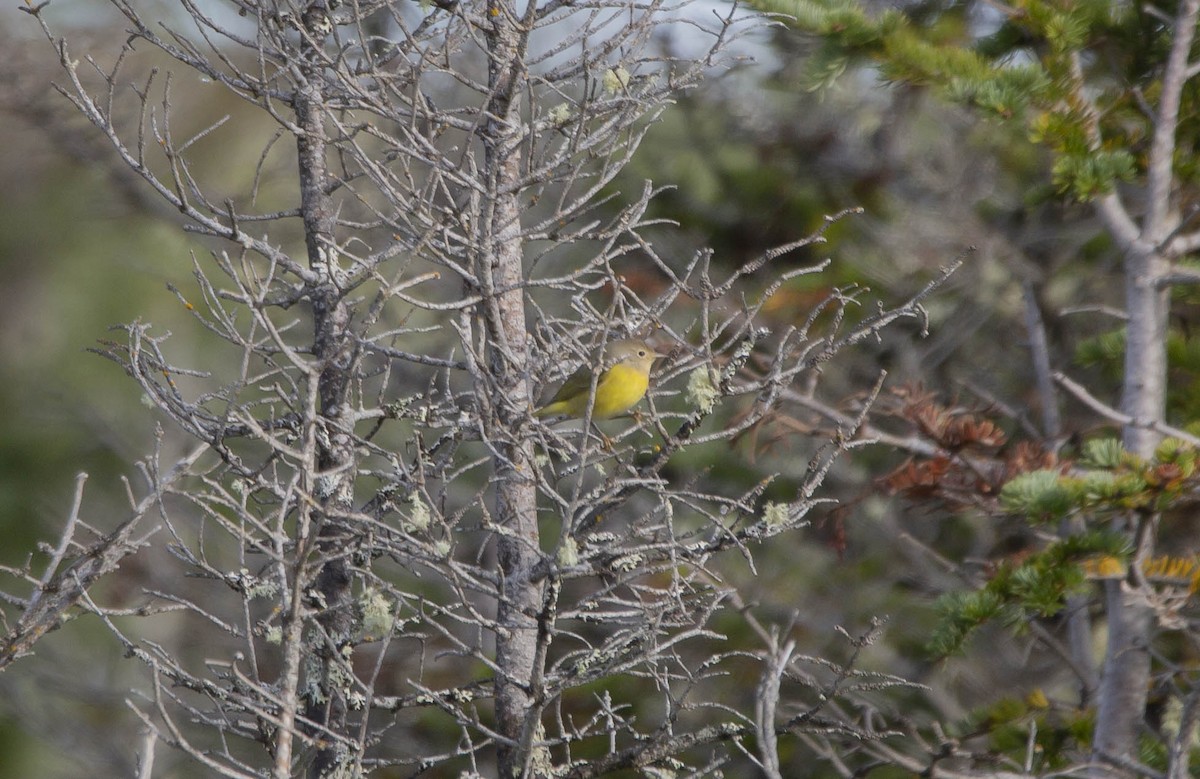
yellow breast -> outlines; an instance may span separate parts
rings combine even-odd
[[[635,366],[619,363],[605,372],[597,386],[592,415],[594,419],[607,419],[625,413],[640,401],[647,392],[649,380],[648,373],[640,370]]]

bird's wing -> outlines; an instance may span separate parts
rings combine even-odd
[[[591,366],[585,363],[568,377],[552,398],[551,403],[565,400],[590,391],[593,375]]]

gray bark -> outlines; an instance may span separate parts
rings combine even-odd
[[[1100,214],[1125,252],[1125,272],[1127,320],[1122,411],[1132,419],[1124,430],[1124,446],[1141,457],[1151,455],[1160,437],[1153,426],[1164,422],[1167,372],[1167,330],[1169,310],[1169,288],[1165,282],[1171,270],[1166,251],[1179,216],[1175,195],[1174,159],[1182,89],[1188,77],[1188,62],[1200,7],[1200,0],[1187,0],[1178,7],[1148,159],[1147,206],[1140,237],[1132,239],[1129,219],[1113,195],[1100,202]],[[1134,553],[1126,582],[1108,582],[1106,593],[1109,633],[1101,682],[1092,757],[1095,765],[1102,766],[1111,758],[1132,759],[1143,724],[1150,670],[1149,645],[1153,636],[1154,616],[1142,593],[1141,563],[1153,555],[1158,518],[1153,515],[1139,516]]]
[[[309,36],[301,45],[300,79],[293,106],[300,132],[297,138],[301,210],[309,266],[317,278],[307,289],[314,320],[313,352],[315,359],[316,400],[317,415],[309,420],[314,459],[309,470],[314,482],[306,486],[321,504],[310,526],[316,538],[299,537],[296,577],[306,581],[312,574],[309,563],[315,558],[319,568],[311,585],[317,594],[317,632],[309,637],[312,651],[319,660],[321,678],[309,680],[309,687],[321,692],[306,702],[305,718],[336,732],[344,729],[347,710],[343,685],[329,682],[334,667],[344,661],[341,651],[349,640],[353,625],[351,577],[345,556],[338,553],[345,530],[340,520],[352,509],[354,445],[350,423],[345,420],[355,352],[350,335],[350,312],[337,281],[336,209],[328,192],[326,108],[322,86],[321,43],[330,28],[327,5],[320,0],[309,5],[302,23]],[[307,773],[314,779],[331,774],[341,760],[340,749],[328,745],[319,747]]]
[[[541,588],[532,578],[540,557],[531,438],[524,433],[529,423],[528,350],[522,264],[523,248],[520,226],[521,206],[516,195],[521,174],[520,135],[521,119],[514,105],[518,69],[522,67],[523,35],[513,23],[515,11],[512,2],[494,5],[493,26],[488,35],[490,101],[482,134],[488,189],[485,232],[486,245],[477,262],[477,277],[483,292],[481,307],[487,346],[488,374],[495,387],[479,387],[478,397],[492,396],[494,400],[484,422],[495,445],[496,519],[503,530],[496,539],[500,581],[497,613],[495,701],[497,729],[503,740],[496,746],[500,777],[523,776],[539,708],[531,687],[536,671],[538,632],[535,614],[540,611]]]

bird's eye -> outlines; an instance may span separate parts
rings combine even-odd
[[[642,349],[641,348],[638,352],[638,357],[643,357],[647,356],[647,354],[646,350]]]

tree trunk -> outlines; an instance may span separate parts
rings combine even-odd
[[[355,471],[353,438],[344,422],[355,353],[350,333],[350,313],[337,282],[338,262],[335,231],[336,209],[328,192],[327,160],[328,142],[325,126],[325,97],[322,86],[320,53],[314,44],[324,40],[330,26],[326,3],[320,0],[309,5],[303,20],[310,37],[302,42],[301,83],[297,91],[294,108],[301,134],[297,137],[301,210],[309,265],[318,277],[307,291],[314,318],[313,352],[318,371],[315,402],[318,412],[307,435],[313,435],[315,461],[308,464],[311,477],[304,485],[321,509],[315,517],[316,545],[298,537],[295,576],[307,579],[310,575],[308,561],[314,553],[324,560],[312,586],[319,595],[320,611],[316,619],[322,631],[309,636],[309,650],[320,659],[321,679],[309,679],[309,686],[321,692],[307,701],[305,717],[337,733],[345,726],[346,703],[343,685],[329,682],[334,666],[346,661],[340,651],[348,643],[353,626],[351,578],[345,558],[339,555],[345,530],[338,518],[351,510]],[[308,772],[315,779],[330,774],[342,762],[342,750],[331,745],[319,748]]]
[[[521,178],[521,118],[513,106],[524,44],[523,37],[513,22],[516,10],[510,1],[490,6],[492,28],[488,36],[490,99],[482,135],[489,196],[483,234],[489,239],[476,268],[483,295],[482,310],[487,343],[488,372],[495,386],[479,390],[494,399],[490,414],[485,413],[498,454],[494,462],[496,477],[496,520],[505,530],[496,538],[500,579],[497,610],[496,660],[500,671],[495,681],[496,726],[503,739],[497,746],[498,775],[505,778],[523,776],[540,709],[531,687],[535,674],[538,638],[536,614],[541,610],[541,588],[531,577],[540,557],[532,444],[523,431],[529,420],[528,351],[523,281],[523,245],[516,183]]]
[[[1158,282],[1169,268],[1167,261],[1147,246],[1136,246],[1127,257],[1125,266],[1126,308],[1127,312],[1125,365],[1121,410],[1133,419],[1124,432],[1124,448],[1143,457],[1151,456],[1161,436],[1149,425],[1163,421],[1165,413],[1165,391],[1167,360],[1166,348],[1169,290]]]
[[[1109,758],[1134,759],[1138,737],[1142,729],[1150,671],[1149,645],[1153,627],[1153,615],[1140,590],[1140,564],[1153,555],[1157,515],[1139,515],[1134,554],[1126,580],[1106,582],[1106,609],[1108,620],[1108,642],[1100,683],[1096,726],[1093,742],[1093,763],[1103,767]],[[1122,411],[1133,419],[1124,432],[1124,448],[1143,457],[1151,456],[1161,436],[1148,425],[1164,419],[1165,404],[1167,316],[1169,308],[1169,292],[1157,282],[1165,270],[1166,260],[1142,244],[1127,254],[1125,266],[1127,309],[1126,343]]]

